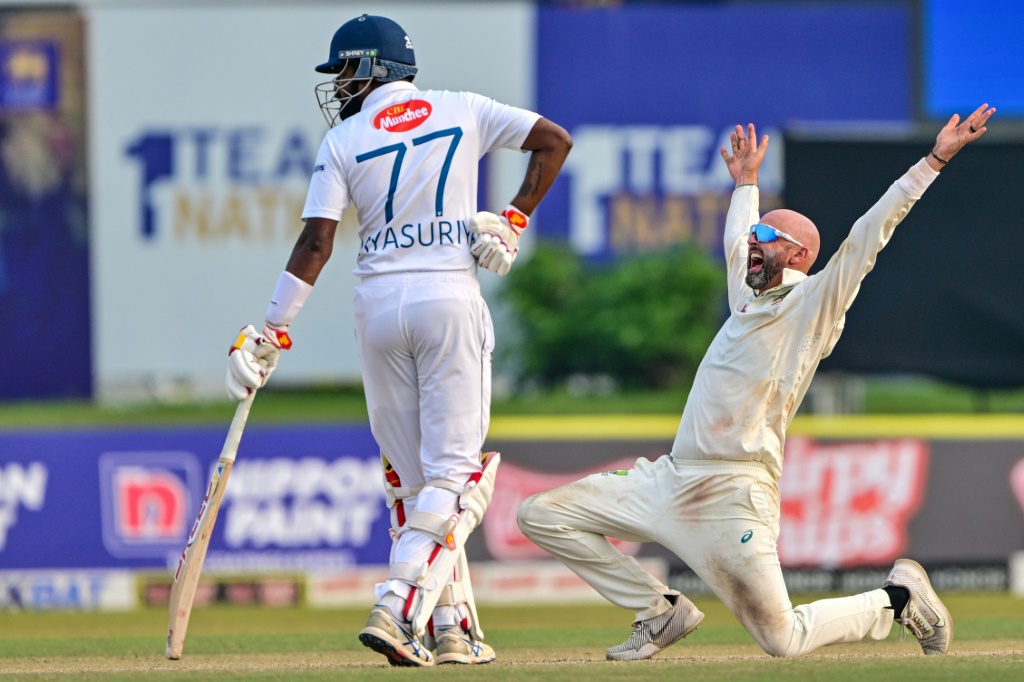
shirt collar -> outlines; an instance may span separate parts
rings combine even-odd
[[[805,273],[784,267],[782,282],[778,285],[770,289],[761,291],[755,291],[755,296],[760,297],[767,293],[791,288],[797,285],[808,277]]]
[[[414,91],[418,89],[412,82],[402,80],[386,83],[378,87],[366,96],[363,102],[361,109],[365,110],[372,107],[379,101],[393,94],[403,91]]]

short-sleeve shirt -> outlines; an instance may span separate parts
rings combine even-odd
[[[476,212],[479,160],[488,152],[502,148],[519,150],[540,115],[500,103],[481,95],[467,92],[421,91],[405,80],[382,85],[367,96],[360,111],[328,131],[320,147],[302,215],[303,220],[316,217],[338,220],[350,202],[356,205],[360,243],[355,274],[359,276],[410,271],[464,270],[473,267],[469,221]]]

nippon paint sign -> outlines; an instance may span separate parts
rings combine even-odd
[[[29,513],[36,513],[42,510],[46,501],[46,492],[49,473],[46,465],[38,461],[0,463],[0,554],[6,549],[8,532],[18,524],[19,516]]]
[[[284,267],[302,225],[300,217],[319,145],[327,129],[314,95],[314,85],[329,79],[312,68],[325,59],[336,27],[367,10],[362,4],[344,2],[294,5],[284,2],[180,7],[142,3],[99,4],[88,8],[90,90],[90,156],[95,390],[101,399],[223,394],[224,353],[240,326],[261,323],[278,274]],[[514,2],[488,3],[486,7],[381,2],[373,10],[396,19],[415,41],[419,87],[474,91],[517,106],[531,107],[532,6]],[[278,384],[353,380],[359,377],[358,354],[352,329],[353,270],[359,244],[352,210],[340,224],[331,260],[292,330],[295,347],[282,361],[274,379]],[[525,163],[520,154],[498,153],[487,168],[488,186],[503,204],[513,195],[523,177],[505,168]],[[489,33],[477,30],[480,25],[502,26],[503,38],[521,50],[521,59],[491,49]],[[171,336],[189,352],[153,352]]]
[[[57,432],[0,434],[0,570],[75,569],[151,569],[173,573],[203,501],[224,439],[224,428],[166,430]],[[367,426],[260,428],[252,425],[244,435],[212,536],[204,568],[212,572],[242,572],[344,570],[360,564],[387,564],[391,543],[379,451]]]

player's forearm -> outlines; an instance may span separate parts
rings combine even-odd
[[[756,185],[744,183],[734,190],[731,197],[723,234],[724,244],[724,253],[727,261],[730,306],[734,303],[738,295],[746,273],[747,245],[746,240],[750,227],[759,220],[759,191]]]
[[[531,152],[526,173],[519,191],[510,203],[527,215],[531,215],[554,182],[572,146],[572,140],[567,131],[546,119],[540,119],[524,142],[523,149]]]
[[[337,221],[317,218],[308,220],[297,240],[287,264],[286,271],[303,281],[311,285],[315,284],[317,278],[331,256]]]

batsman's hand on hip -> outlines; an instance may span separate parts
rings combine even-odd
[[[499,275],[504,275],[508,273],[518,253],[519,237],[528,224],[528,217],[510,205],[501,215],[484,211],[478,213],[470,219],[469,228],[477,238],[470,251],[480,266]]]
[[[278,363],[280,351],[291,348],[292,343],[286,329],[274,327],[268,324],[260,334],[251,324],[242,328],[234,343],[229,350],[226,384],[228,395],[235,400],[241,400],[265,385]]]

